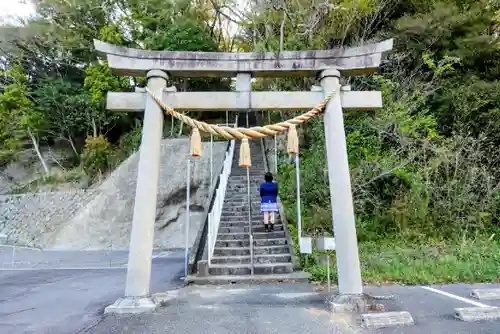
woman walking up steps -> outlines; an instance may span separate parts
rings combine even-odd
[[[268,172],[264,176],[265,182],[260,185],[261,208],[261,212],[264,216],[264,225],[266,232],[273,231],[274,229],[275,217],[275,213],[279,211],[277,203],[278,189],[278,184],[273,181],[273,177],[272,173]]]

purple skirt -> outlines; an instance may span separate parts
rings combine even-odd
[[[273,203],[270,202],[266,203],[261,203],[261,213],[266,212],[279,212],[278,206],[277,203]]]

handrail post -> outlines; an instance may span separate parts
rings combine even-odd
[[[212,244],[212,223],[211,214],[209,211],[208,218],[208,262],[209,266],[211,265],[211,261],[213,249]]]
[[[297,225],[298,233],[299,245],[301,245],[302,231],[302,223],[301,204],[301,200],[300,179],[300,161],[299,152],[297,152],[296,155],[295,159],[296,175],[296,192],[297,200],[296,198],[297,204]]]
[[[249,232],[249,239],[250,259],[251,271],[251,275],[254,275],[254,269],[253,248],[253,238],[252,217],[252,206],[251,202],[250,185],[250,174],[249,167],[245,167],[247,168],[247,186],[248,206],[248,210]]]

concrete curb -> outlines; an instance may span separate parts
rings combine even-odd
[[[471,293],[471,297],[472,297],[479,300],[496,300],[500,299],[500,289],[473,289]]]
[[[405,326],[414,325],[414,321],[412,317],[409,312],[404,311],[402,312],[391,312],[377,313],[361,314],[361,326],[365,328],[383,328],[401,326]]]
[[[466,308],[454,308],[455,313],[454,316],[458,319],[465,322],[469,322],[489,320],[495,320],[500,319],[500,308],[494,307],[470,307]]]

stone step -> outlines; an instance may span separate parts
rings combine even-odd
[[[291,254],[268,254],[258,255],[254,254],[254,264],[269,263],[291,263]],[[250,264],[250,255],[243,255],[239,256],[216,256],[212,257],[212,264]]]
[[[222,216],[220,221],[220,225],[224,224],[225,223],[233,223],[233,226],[248,226],[249,224],[248,217],[246,216],[232,216],[228,215],[226,216]],[[252,219],[251,220],[252,226],[264,225],[263,224],[263,217],[261,216],[253,215]],[[275,222],[276,224],[281,223],[280,219],[276,219]]]
[[[255,171],[262,171],[266,169],[266,167],[262,160],[253,160],[252,162],[252,166],[249,167],[250,172]],[[245,173],[246,174],[247,167],[240,167],[239,164],[239,156],[238,156],[236,161],[234,160],[233,159],[233,164],[231,168],[232,171],[241,171]]]
[[[223,203],[227,203],[236,205],[247,204],[248,202],[248,194],[246,193],[243,194],[238,192],[230,194],[226,188],[226,195]],[[256,204],[260,204],[261,199],[260,196],[260,191],[256,191],[255,193],[250,193],[250,199],[252,203]]]
[[[240,203],[224,203],[223,206],[223,212],[224,210],[231,211],[231,210],[238,211],[243,209],[247,209],[249,207],[247,202],[244,202]],[[255,211],[260,211],[260,203],[252,203],[251,206],[252,210]]]
[[[250,170],[257,168],[265,168],[265,162],[263,158],[255,157],[251,157],[252,161],[251,160],[252,166],[250,166]],[[240,167],[239,164],[239,152],[233,156],[233,160],[232,169],[239,169],[246,170],[246,167]]]
[[[230,174],[228,181],[233,182],[237,182],[246,183],[247,181],[246,175],[244,176],[231,176]],[[254,183],[260,182],[264,182],[264,178],[263,177],[260,179],[256,179],[258,178],[252,179],[251,177],[250,182],[256,182]]]
[[[248,211],[243,214],[236,214],[233,212],[222,211],[221,216],[221,222],[226,221],[243,221],[248,223]],[[252,215],[251,217],[253,222],[257,222],[259,221],[263,222],[263,214],[261,214],[259,210],[254,210],[256,211],[252,211]],[[275,214],[275,219],[278,220],[279,218],[279,214]]]
[[[245,199],[238,201],[230,199],[226,199],[224,202],[224,206],[231,207],[244,207],[248,206],[248,202],[247,199]],[[261,202],[259,201],[261,200],[252,200],[251,202],[252,206],[260,207]]]
[[[267,168],[263,165],[252,165],[249,170],[250,174],[255,174],[260,173],[260,179],[263,179],[266,171],[267,171]],[[241,180],[246,180],[247,169],[246,168],[233,165],[231,169],[231,172],[230,177],[235,175],[233,173],[243,174],[239,175]]]
[[[223,212],[225,211],[229,211],[233,212],[236,211],[240,211],[245,210],[243,211],[248,211],[249,206],[248,203],[244,202],[243,203],[235,204],[236,203],[223,205]],[[260,207],[261,207],[260,203],[254,203],[256,204],[251,204],[250,206],[253,211],[260,211]]]
[[[256,170],[251,170],[249,174],[250,178],[261,179],[263,179],[264,175],[265,175],[266,171],[265,169],[260,169]],[[247,174],[246,170],[242,169],[240,170],[232,169],[230,173],[230,177],[245,177],[248,175]]]
[[[227,214],[222,216],[221,215],[220,224],[227,223],[236,223],[233,225],[242,226],[248,226],[249,224],[248,216],[246,215],[231,215]],[[251,219],[252,225],[256,225],[263,224],[263,215],[262,217],[259,212],[258,216],[256,212],[252,217]],[[279,223],[278,219],[276,217],[275,223]]]
[[[221,233],[219,232],[217,236],[217,240],[248,240],[251,234],[247,233]],[[256,239],[268,239],[285,238],[285,232],[283,231],[273,231],[271,232],[254,232],[253,234],[253,238]]]
[[[246,196],[247,191],[247,187],[245,183],[240,185],[228,185],[225,192],[229,191],[238,193],[234,195],[242,196],[240,197]],[[250,189],[251,195],[259,195],[260,193],[260,185],[250,185]],[[244,188],[245,192],[246,193],[241,193],[242,188],[243,190]]]
[[[250,153],[250,155],[253,160],[254,158],[256,162],[260,162],[262,163],[264,161],[264,157],[260,149],[256,149],[250,148],[251,155]],[[239,162],[240,152],[240,150],[239,149],[235,149],[233,157],[233,161]],[[256,150],[258,152],[253,152]]]
[[[225,200],[226,199],[234,197],[239,200],[244,200],[246,201],[248,197],[248,192],[246,188],[241,188],[237,189],[233,188],[226,188]],[[257,188],[250,188],[250,198],[253,200],[260,200],[260,190]]]
[[[225,205],[233,207],[248,207],[249,202],[248,201],[248,196],[243,197],[239,200],[235,200],[231,197],[226,196],[224,203]],[[250,202],[252,206],[256,206],[260,207],[261,202],[259,194],[249,194],[251,195]]]
[[[248,222],[246,221],[221,221],[219,225],[219,228],[236,228],[234,227],[243,228],[248,228],[249,226]],[[264,228],[264,225],[262,220],[258,220],[260,221],[253,221],[252,224],[252,229],[260,228],[260,227]],[[283,227],[282,223],[278,220],[276,220],[275,227],[275,229],[282,228],[284,228]]]
[[[242,201],[246,202],[248,197],[247,193],[242,193],[238,192],[228,195],[227,188],[226,190],[226,194],[225,201],[242,202]],[[250,198],[251,196],[252,201],[259,202],[260,204],[260,191],[255,190],[255,193],[250,193]]]
[[[234,226],[232,225],[228,226],[224,225],[224,226],[220,225],[219,228],[219,233],[248,233],[249,231],[249,226],[247,225],[242,224],[240,225]],[[261,224],[256,226],[252,226],[253,233],[254,232],[259,233],[261,232],[265,232],[265,227]],[[274,230],[277,231],[283,231],[284,229],[282,224],[275,224],[274,226]]]
[[[226,191],[230,190],[233,191],[238,191],[242,189],[245,189],[243,190],[247,191],[247,186],[246,182],[238,183],[240,182],[236,183],[228,183],[227,188],[226,186]],[[254,183],[250,183],[250,190],[254,190],[254,193],[257,193],[257,190],[260,190],[260,184]]]
[[[241,211],[235,210],[237,211],[230,211],[223,209],[221,212],[221,220],[224,220],[224,218],[230,217],[234,219],[234,218],[238,218],[240,220],[244,221],[248,221],[248,210]],[[261,220],[263,219],[263,215],[260,211],[260,206],[258,209],[254,208],[253,207],[251,212],[252,214],[251,216],[253,220]],[[279,213],[277,211],[275,214],[275,219],[279,217]]]
[[[251,155],[252,161],[252,166],[250,166],[251,170],[252,168],[261,167],[265,167],[265,164],[262,157],[261,158],[253,156],[255,157],[252,157]],[[232,168],[245,168],[239,166],[239,152],[234,152],[237,153],[235,159],[233,159],[233,163],[236,162],[236,164],[233,164]]]
[[[231,223],[232,225],[230,226],[238,226],[240,227],[249,226],[249,222],[247,217],[235,217],[225,216],[221,218],[221,220],[219,226],[221,226],[230,227],[227,224]],[[253,227],[263,226],[264,224],[263,217],[254,215],[251,222]],[[280,219],[276,217],[275,221],[275,225],[281,224],[282,223]]]
[[[238,216],[245,217],[244,219],[248,220],[248,216],[249,210],[248,208],[223,208],[221,212],[222,217],[223,216]],[[263,217],[263,214],[260,213],[260,207],[252,207],[251,209],[252,217]]]
[[[227,188],[236,186],[241,187],[245,187],[245,190],[247,185],[246,182],[247,181],[243,182],[237,181],[239,182],[228,182],[228,186]],[[258,180],[258,182],[250,183],[250,187],[254,189],[260,189],[261,180]]]
[[[235,188],[227,187],[226,190],[225,198],[228,198],[233,196],[244,197],[246,198],[248,195],[248,190],[244,187],[239,188]],[[260,199],[260,192],[259,188],[250,188],[250,197],[254,199]]]
[[[249,247],[250,243],[248,239],[244,240],[217,240],[215,246],[216,247]],[[282,245],[286,245],[287,243],[287,239],[285,238],[274,238],[272,239],[254,239],[254,246],[265,246]]]
[[[308,283],[310,279],[311,275],[305,272],[292,272],[294,273],[263,275],[238,275],[240,276],[232,275],[210,276],[188,276],[188,282],[190,283],[200,285],[212,285],[235,284],[259,284],[282,283]]]
[[[251,264],[212,264],[209,269],[209,273],[212,275],[247,275],[251,274]],[[264,274],[276,274],[293,273],[293,263],[263,263],[261,264],[254,264],[254,274],[259,275]]]
[[[241,256],[250,255],[250,247],[214,247],[214,256]],[[275,254],[290,254],[291,250],[289,245],[275,245],[273,246],[265,246],[253,247],[253,251],[254,255]]]
[[[246,175],[244,176],[232,176],[230,175],[228,179],[228,186],[242,186],[246,187],[247,185]],[[261,183],[265,182],[264,179],[265,171],[264,174],[258,176],[256,175],[252,176],[251,174],[250,179],[250,186],[257,187],[259,187]]]
[[[238,207],[236,208],[243,207],[248,207],[248,202],[246,199],[239,202],[237,201],[232,201],[230,202],[226,200],[223,204],[223,208],[227,208],[228,209],[232,207]],[[251,202],[252,208],[256,207],[260,209],[261,202],[260,201],[255,201]]]

